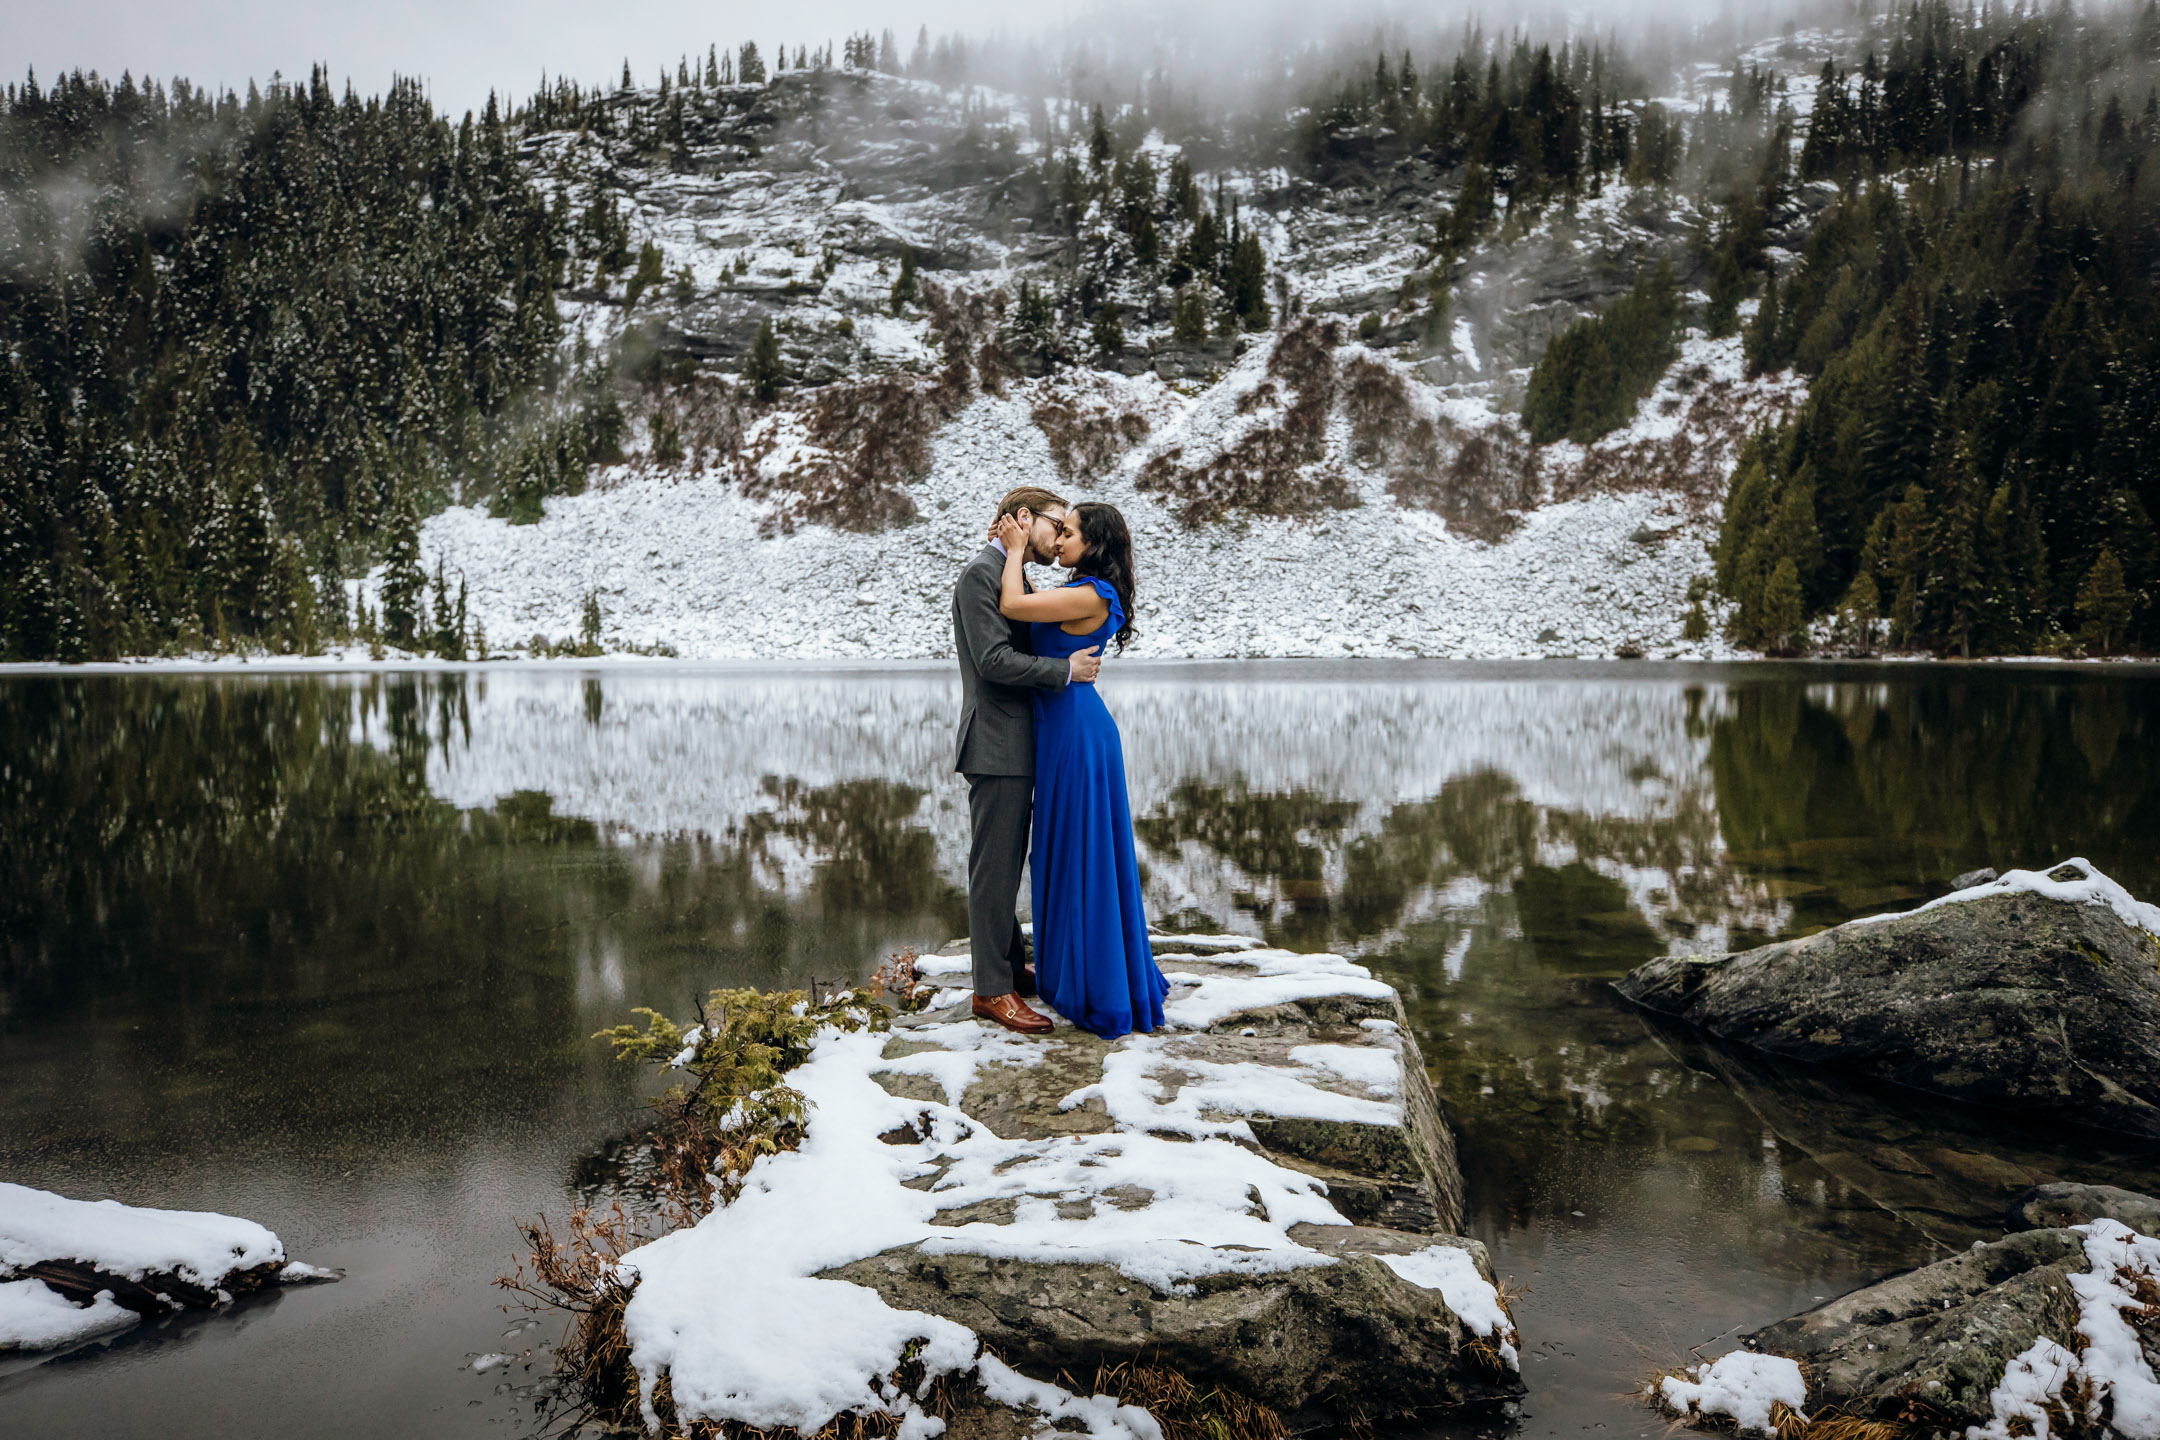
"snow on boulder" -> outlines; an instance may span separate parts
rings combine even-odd
[[[1745,1337],[1756,1359],[1805,1364],[1817,1413],[1911,1424],[1969,1440],[2048,1440],[2076,1410],[2078,1433],[2129,1440],[2160,1440],[2160,1389],[2152,1363],[2160,1351],[2160,1241],[2101,1217],[2083,1225],[2021,1232],[1861,1289]]]
[[[1625,998],[1756,1050],[2040,1120],[2160,1139],[2160,907],[2138,900],[2082,858],[2040,872],[2016,870],[1905,913],[1858,920],[1812,935],[1730,955],[1666,957],[1638,968],[1617,984]]]
[[[255,1222],[219,1214],[131,1207],[113,1200],[85,1201],[0,1181],[0,1350],[53,1348],[73,1344],[179,1308],[215,1308],[267,1285],[338,1279],[339,1273],[289,1261],[276,1234]]]
[[[623,1257],[621,1271],[635,1283],[622,1318],[649,1423],[711,1421],[813,1433],[843,1413],[892,1415],[910,1437],[1009,1429],[1006,1414],[1118,1440],[1159,1440],[1158,1419],[1113,1395],[1084,1393],[1099,1367],[1158,1366],[1272,1409],[1295,1428],[1339,1420],[1342,1397],[1355,1397],[1359,1422],[1405,1423],[1518,1399],[1517,1336],[1480,1245],[1458,1235],[1462,1187],[1453,1147],[1393,991],[1340,957],[1297,957],[1232,938],[1184,943],[1160,937],[1174,1019],[1162,1031],[1109,1043],[1063,1024],[1048,1038],[1021,1037],[971,1019],[965,989],[940,990],[945,1006],[895,1020],[890,1033],[827,1031],[788,1080],[811,1104],[801,1148],[759,1159],[734,1202]],[[938,1380],[970,1397],[950,1417],[923,1411]],[[924,957],[922,973],[960,975],[962,957]]]

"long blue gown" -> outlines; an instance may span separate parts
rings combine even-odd
[[[1161,1026],[1167,983],[1151,952],[1141,894],[1120,733],[1093,683],[1074,683],[1053,691],[1034,690],[1036,763],[1031,872],[1037,982],[1040,994],[1056,1011],[1077,1025],[1108,1039]],[[1106,643],[1124,623],[1123,605],[1110,583],[1091,578],[1070,583],[1092,585],[1111,607],[1104,625],[1086,635],[1070,635],[1057,623],[1035,622],[1030,631],[1037,656],[1062,657]]]

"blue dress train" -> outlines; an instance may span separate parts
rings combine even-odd
[[[1161,1026],[1167,983],[1151,952],[1141,894],[1120,733],[1093,683],[1073,683],[1054,691],[1033,691],[1036,759],[1031,869],[1037,985],[1042,999],[1073,1023],[1108,1039]],[[1124,623],[1123,605],[1110,583],[1091,578],[1070,582],[1094,586],[1111,607],[1106,623],[1087,635],[1070,635],[1057,623],[1034,622],[1030,633],[1037,656],[1062,657],[1105,644]]]

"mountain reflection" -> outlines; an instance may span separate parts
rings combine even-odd
[[[587,1037],[633,1003],[678,1007],[715,983],[782,985],[859,976],[895,947],[938,944],[965,929],[966,791],[949,769],[954,684],[943,673],[763,674],[675,669],[599,673],[521,670],[358,677],[16,677],[0,687],[0,1066],[0,1156],[27,1177],[124,1150],[175,1156],[230,1142],[333,1158],[442,1151],[554,1111],[615,1115],[634,1098]],[[2134,675],[1761,668],[1669,679],[1516,680],[1429,670],[1126,667],[1104,689],[1124,733],[1150,913],[1172,927],[1243,930],[1282,945],[1354,953],[1397,985],[1462,1140],[1476,1221],[1497,1242],[1581,1221],[1699,1236],[1749,1272],[1806,1277],[1887,1268],[1991,1226],[2008,1178],[2093,1175],[2098,1162],[1914,1115],[1899,1097],[1844,1102],[1653,1028],[1614,999],[1609,981],[1653,954],[1744,946],[1939,894],[1959,870],[2087,856],[2138,892],[2160,892],[2153,683]]]

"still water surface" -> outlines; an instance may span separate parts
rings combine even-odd
[[[75,1195],[243,1214],[276,1228],[296,1257],[346,1268],[348,1280],[162,1326],[0,1378],[8,1434],[460,1436],[520,1431],[543,1360],[475,1375],[472,1357],[537,1347],[489,1283],[514,1256],[517,1220],[575,1204],[596,1150],[633,1120],[639,1096],[590,1035],[637,1003],[682,1013],[709,986],[855,978],[894,948],[940,944],[964,929],[965,792],[947,770],[956,685],[938,669],[818,673],[664,667],[647,670],[490,669],[408,676],[12,676],[0,682],[0,1177]],[[2048,1177],[2160,1186],[2160,1158],[2093,1137],[2031,1134],[1942,1107],[1775,1071],[1650,1024],[1615,999],[1608,982],[1651,955],[1742,946],[1931,898],[1960,870],[2088,857],[2142,895],[2160,895],[2160,680],[2149,671],[1816,667],[1274,665],[1122,666],[1104,691],[1125,732],[1150,910],[1157,921],[1354,954],[1398,986],[1463,1141],[1473,1229],[1517,1288],[1530,1399],[1516,1434],[1651,1433],[1661,1428],[1623,1396],[1654,1366],[1999,1230],[2005,1200]]]

